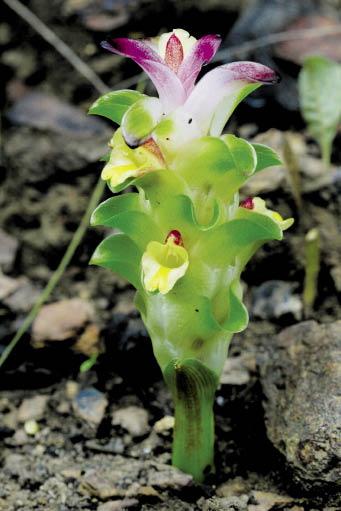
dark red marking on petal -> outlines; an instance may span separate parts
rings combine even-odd
[[[240,204],[240,206],[246,209],[252,210],[253,208],[254,210],[253,198],[248,198]]]
[[[176,74],[182,62],[184,57],[183,48],[182,44],[179,38],[173,33],[168,40],[166,47],[165,56],[165,61],[166,65],[172,69]]]
[[[183,246],[183,243],[181,235],[179,231],[177,230],[172,230],[167,236],[165,241],[167,244],[168,239],[171,237],[176,245]]]

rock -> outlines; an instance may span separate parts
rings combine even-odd
[[[20,281],[17,279],[12,278],[7,276],[0,273],[0,300],[3,300],[15,291],[20,285]]]
[[[104,416],[105,410],[108,404],[108,400],[104,394],[96,389],[91,387],[82,390],[77,394],[73,403],[73,407],[75,411],[81,418],[85,420],[92,425],[96,426],[100,424]]]
[[[236,478],[229,480],[225,483],[219,486],[216,491],[218,497],[238,497],[249,493],[249,484],[245,480],[240,477],[236,477]]]
[[[4,154],[9,166],[13,167],[13,172],[18,181],[22,181],[33,184],[41,182],[45,182],[60,171],[71,172],[83,169],[90,163],[96,162],[106,154],[108,153],[108,141],[113,132],[110,129],[101,135],[95,136],[89,136],[80,142],[79,138],[68,135],[44,131],[39,132],[33,128],[26,126],[21,126],[14,129],[9,129],[6,138],[6,144],[4,148]],[[31,150],[32,146],[35,146],[35,152]],[[64,185],[60,184],[59,188]]]
[[[189,485],[193,480],[192,476],[188,474],[185,474],[176,468],[172,466],[166,465],[159,463],[153,463],[157,471],[148,473],[148,480],[147,484],[150,486],[155,486],[159,488],[170,488],[176,490]]]
[[[11,283],[7,277],[3,288],[3,292],[8,295],[3,298],[3,303],[9,308],[13,311],[19,313],[24,313],[30,311],[35,304],[41,296],[41,291],[33,286],[29,280],[25,277],[21,277],[17,279],[11,279]],[[0,287],[1,285],[1,281],[4,282],[2,278],[0,280]]]
[[[266,399],[264,403],[267,433],[269,438],[274,445],[285,457],[295,476],[304,488],[317,489],[324,485],[330,489],[341,485],[341,437],[340,433],[341,415],[340,389],[341,385],[341,321],[320,325],[314,321],[306,321],[285,329],[264,346],[264,354],[259,356],[262,386]]]
[[[100,506],[96,509],[99,511],[118,511],[120,510],[125,511],[125,510],[138,505],[138,500],[133,498],[129,499],[121,499],[113,501],[111,501],[98,505]]]
[[[273,509],[282,509],[287,503],[289,510],[293,509],[292,503],[294,503],[292,497],[279,495],[269,492],[264,492],[255,490],[251,492],[252,504],[249,504],[248,511],[269,511]],[[303,508],[300,509],[303,511]]]
[[[85,327],[84,331],[77,340],[73,347],[73,351],[79,352],[89,357],[94,355],[98,355],[104,351],[104,347],[100,341],[100,332],[98,326],[93,324],[90,324]]]
[[[17,418],[19,422],[25,422],[29,420],[40,420],[43,416],[45,412],[50,396],[46,395],[37,395],[30,398],[24,399],[20,406],[18,410],[18,414]]]
[[[105,444],[101,444],[99,443],[95,440],[87,440],[86,443],[86,447],[94,451],[99,452],[105,452],[115,454],[121,454],[124,452],[125,448],[122,438],[118,437],[119,438],[113,438],[109,440],[110,441]]]
[[[106,124],[101,120],[93,116],[88,116],[78,108],[63,102],[56,98],[39,92],[33,92],[26,95],[21,99],[7,112],[7,116],[12,123],[21,124],[45,131],[47,130],[72,137],[80,138],[98,136],[108,131]]]
[[[32,340],[35,347],[42,347],[45,341],[61,341],[73,337],[93,319],[94,315],[94,311],[90,303],[81,299],[75,298],[76,299],[65,300],[45,305],[41,308],[33,324],[32,331]]]
[[[336,288],[338,292],[341,292],[341,266],[336,266],[330,270],[332,271],[330,272],[334,282]]]
[[[39,425],[36,420],[30,419],[31,420],[27,420],[24,425],[24,430],[27,435],[34,436],[39,432]]]
[[[82,479],[82,488],[88,490],[86,491],[92,495],[100,497],[101,499],[105,499],[119,495],[119,491],[113,483],[112,481],[102,476],[101,472],[96,470],[87,470]]]
[[[238,357],[228,357],[226,360],[220,382],[221,384],[234,385],[244,385],[250,381],[250,375],[248,369],[243,365],[242,356]]]
[[[156,433],[161,435],[168,434],[173,430],[175,421],[173,416],[167,416],[169,415],[165,416],[154,424],[154,430]]]
[[[144,409],[140,407],[134,406],[131,406],[114,411],[112,418],[112,425],[116,426],[118,425],[129,432],[133,437],[139,437],[144,435],[148,433],[150,429],[148,422],[148,412]]]
[[[203,511],[248,511],[247,501],[249,497],[245,496],[239,498],[237,497],[229,497],[225,498],[213,497],[209,499],[202,501],[200,509]]]
[[[3,231],[0,231],[0,268],[5,271],[9,271],[12,269],[16,256],[19,244],[18,240]]]
[[[292,293],[293,284],[287,282],[276,280],[273,280],[262,283],[257,289],[254,295],[250,311],[253,316],[265,319],[279,318],[284,315],[290,313],[298,320],[302,318],[302,313],[303,305],[299,296]]]

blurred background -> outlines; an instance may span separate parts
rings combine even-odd
[[[0,356],[48,283],[82,218],[103,166],[99,160],[108,152],[107,144],[115,127],[103,118],[86,115],[91,103],[109,90],[137,87],[149,94],[155,94],[151,83],[131,60],[104,51],[99,42],[110,37],[144,38],[182,27],[196,37],[217,32],[222,36],[222,44],[214,62],[202,70],[202,74],[215,65],[238,60],[256,60],[274,69],[283,77],[280,85],[259,88],[236,109],[225,131],[278,149],[285,163],[254,179],[242,190],[241,199],[259,194],[285,217],[295,216],[295,226],[286,233],[284,242],[266,244],[248,266],[244,274],[245,299],[251,318],[249,330],[235,337],[230,354],[238,361],[227,367],[217,431],[223,439],[218,450],[222,473],[236,475],[250,470],[270,472],[277,457],[265,436],[256,353],[265,349],[269,338],[285,327],[309,318],[330,323],[338,319],[341,288],[340,193],[341,185],[340,172],[341,150],[339,129],[333,142],[330,172],[327,176],[322,164],[320,148],[308,130],[300,109],[297,80],[306,55],[319,55],[341,63],[340,0],[36,0],[3,0],[1,4],[0,36],[1,114],[0,193]],[[125,403],[149,407],[149,416],[156,420],[171,412],[170,398],[163,388],[147,334],[133,305],[134,292],[121,277],[101,268],[87,266],[93,250],[110,230],[89,228],[61,279],[38,316],[0,370],[0,424],[0,439],[5,437],[5,445],[25,450],[30,442],[17,433],[31,413],[17,417],[19,406],[38,389],[44,396],[40,417],[42,429],[51,413],[57,429],[64,428],[74,445],[97,435],[78,423],[79,417],[87,424],[90,401],[98,405],[96,418],[100,439],[121,431],[104,412],[109,400],[114,409]],[[302,299],[306,269],[305,236],[310,229],[318,227],[321,249],[316,295],[308,308]],[[95,387],[101,395],[85,395],[85,413],[77,398],[77,392]],[[38,487],[39,471],[17,476],[25,489],[25,477]],[[112,448],[111,453],[134,452],[131,440]],[[223,404],[228,396],[236,417],[229,424]],[[87,493],[86,506],[77,501],[71,509],[98,509]],[[56,456],[55,437],[39,441]],[[232,457],[232,469],[221,460],[227,448]],[[154,447],[157,453],[170,446],[168,437]],[[18,462],[9,468],[18,475]],[[65,509],[50,504],[46,509]],[[103,199],[112,195],[105,189]],[[66,439],[59,440],[67,450]]]

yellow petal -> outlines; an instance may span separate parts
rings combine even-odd
[[[165,168],[165,163],[161,152],[157,145],[152,139],[147,141],[136,149],[129,148],[125,143],[121,133],[120,127],[114,135],[109,144],[112,148],[110,158],[103,170],[101,176],[105,180],[110,180],[110,186],[115,187],[127,180],[130,177],[138,177],[149,171]]]
[[[143,255],[142,260],[143,280],[146,290],[150,292],[158,291],[162,294],[168,293],[174,286],[177,281],[186,273],[189,263],[187,250],[180,246],[175,244],[173,239],[169,238],[165,244],[153,241],[148,244],[146,251]]]
[[[254,197],[252,200],[253,206],[253,211],[257,212],[258,213],[264,214],[272,218],[277,222],[278,222],[280,226],[283,231],[287,229],[294,223],[294,219],[293,218],[289,218],[284,220],[280,214],[278,212],[268,209],[264,200],[258,197]]]

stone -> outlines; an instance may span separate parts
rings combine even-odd
[[[87,470],[82,479],[82,487],[87,490],[87,492],[93,495],[100,497],[101,499],[105,499],[119,495],[119,491],[112,482],[102,475],[100,471],[94,470]]]
[[[75,299],[65,300],[45,305],[41,308],[33,324],[32,331],[32,342],[35,347],[39,347],[43,346],[45,341],[60,341],[77,336],[78,332],[91,322],[94,316],[94,310],[90,303],[84,300],[73,298]]]
[[[31,282],[26,277],[20,277],[17,279],[10,279],[7,277],[2,276],[0,279],[0,292],[4,295],[2,299],[3,303],[11,310],[18,313],[24,313],[30,311],[40,297],[41,291],[33,286]]]
[[[341,400],[340,396],[341,380],[341,321],[325,324],[319,324],[314,321],[305,321],[285,329],[279,335],[274,337],[264,345],[264,351],[259,357],[261,380],[265,397],[264,404],[267,435],[276,448],[284,455],[296,478],[305,489],[317,489],[322,486],[328,488],[334,488],[341,485]]]
[[[93,116],[89,116],[84,112],[78,108],[62,101],[55,97],[39,92],[33,92],[26,95],[21,99],[7,112],[7,116],[12,123],[21,124],[45,131],[50,131],[71,137],[81,138],[101,135],[109,131],[104,121]]]
[[[128,498],[130,499],[121,499],[113,501],[111,501],[98,505],[100,506],[96,509],[99,511],[118,511],[120,510],[124,511],[129,508],[137,506],[138,502],[138,500],[133,498]]]
[[[45,412],[50,396],[46,395],[37,395],[30,398],[24,399],[20,406],[18,410],[18,414],[17,418],[19,422],[25,422],[29,420],[40,420],[43,416]]]
[[[245,496],[246,497],[228,497],[224,498],[214,497],[202,501],[200,509],[203,511],[248,511],[247,501],[249,497]]]
[[[130,406],[125,408],[119,409],[113,412],[112,419],[112,425],[116,426],[118,425],[129,432],[133,437],[139,437],[144,435],[148,433],[150,429],[148,422],[148,412],[144,409],[140,407],[134,406]]]
[[[77,394],[73,403],[73,407],[76,414],[89,423],[94,426],[98,426],[101,422],[104,416],[105,411],[108,404],[108,400],[104,394],[96,389],[91,387],[82,390]]]
[[[282,509],[286,503],[290,509],[293,509],[292,505],[293,499],[288,496],[278,495],[274,493],[255,490],[251,492],[252,504],[249,504],[248,511],[269,511],[273,509]]]
[[[250,380],[250,376],[249,372],[245,366],[243,365],[242,356],[236,357],[228,357],[226,360],[220,382],[221,384],[232,385],[243,385],[247,384]]]
[[[330,270],[332,271],[330,272],[334,282],[336,288],[338,292],[341,292],[341,266],[336,266]]]
[[[165,416],[154,424],[154,431],[158,434],[162,435],[166,434],[168,435],[173,429],[175,420],[173,416],[167,416],[169,415]]]
[[[12,269],[16,256],[19,244],[18,240],[3,231],[0,231],[0,268],[7,271]]]
[[[255,292],[250,310],[252,316],[264,319],[269,319],[278,318],[286,314],[291,314],[298,320],[302,318],[303,305],[300,297],[292,293],[293,286],[292,284],[284,281],[276,280],[271,280],[265,282],[258,287]]]
[[[249,484],[245,480],[240,477],[238,477],[229,480],[225,483],[224,483],[217,488],[216,492],[218,497],[238,497],[249,493]]]
[[[176,490],[189,485],[193,480],[192,476],[184,473],[172,466],[167,465],[159,463],[153,463],[157,471],[153,472],[149,472],[148,477],[148,486],[155,486],[162,489],[165,488],[170,488]]]
[[[0,300],[3,300],[10,295],[20,286],[20,282],[16,279],[7,276],[2,274],[0,274]]]

